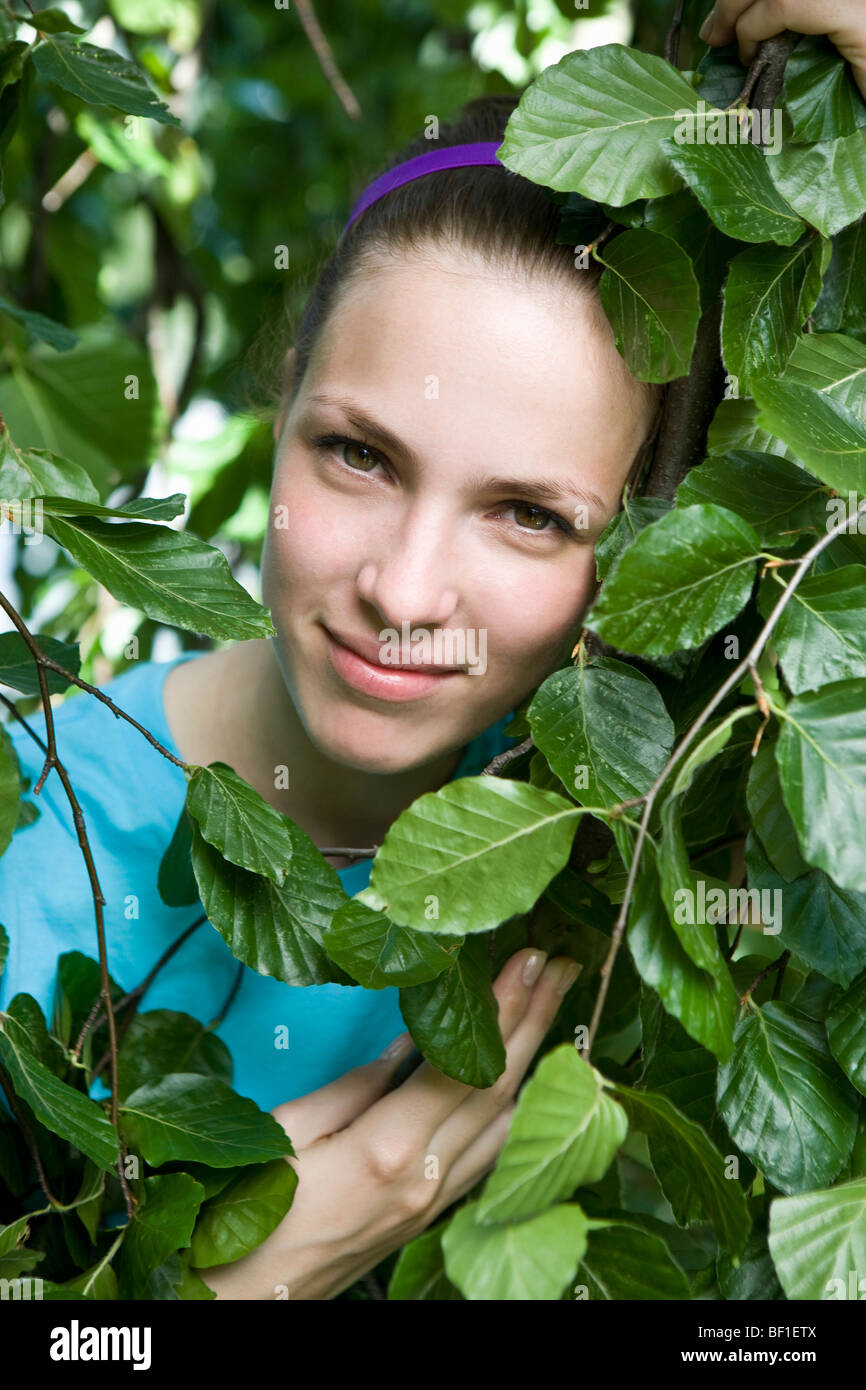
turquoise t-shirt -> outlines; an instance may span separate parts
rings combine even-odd
[[[188,783],[183,771],[158,753],[136,729],[86,692],[75,692],[55,710],[58,749],[84,813],[88,837],[105,902],[104,917],[110,975],[127,992],[139,984],[166,949],[202,912],[201,906],[168,907],[157,890],[157,872],[182,810]],[[338,985],[292,986],[244,966],[240,988],[217,1031],[233,1055],[234,1089],[266,1110],[321,1087],[352,1068],[374,1059],[405,1026],[399,1008],[399,990]],[[33,824],[17,829],[0,861],[0,919],[10,938],[9,956],[0,983],[0,1011],[17,992],[28,992],[39,1002],[50,1024],[57,956],[73,949],[97,958],[95,915],[88,876],[73,824],[70,807],[56,772],[51,772],[35,802],[41,813]],[[234,983],[239,964],[215,928],[206,921],[186,940],[147,990],[139,1010],[169,1009],[185,1012],[206,1023],[217,1015]],[[106,684],[103,691],[176,756],[181,757],[167,726],[162,694],[166,673],[179,662],[205,654],[186,652],[169,662],[143,662]],[[504,736],[508,715],[467,745],[451,779],[478,774],[494,755],[518,741]],[[42,752],[17,720],[5,724],[32,789],[41,773]],[[350,897],[368,885],[371,859],[337,870]],[[44,718],[39,710],[27,722],[44,738]],[[108,1094],[98,1077],[90,1090],[95,1099]]]

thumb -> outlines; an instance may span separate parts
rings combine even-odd
[[[290,1138],[296,1153],[321,1139],[346,1127],[385,1094],[394,1075],[414,1045],[410,1034],[406,1032],[394,1039],[382,1055],[373,1061],[352,1069],[324,1086],[303,1096],[276,1106],[269,1112],[276,1118]]]

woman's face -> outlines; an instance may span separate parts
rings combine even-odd
[[[603,313],[575,288],[543,281],[521,285],[464,251],[394,258],[353,285],[331,313],[286,421],[279,419],[269,526],[262,561],[263,600],[273,614],[277,660],[308,736],[328,757],[355,768],[384,773],[410,770],[456,750],[508,712],[562,662],[573,644],[594,584],[594,543],[617,510],[631,462],[649,427],[648,406],[637,384],[626,372]],[[321,442],[338,435],[353,443]]]

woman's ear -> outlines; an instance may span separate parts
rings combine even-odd
[[[296,350],[294,346],[288,349],[284,359],[283,370],[283,388],[281,400],[273,431],[275,442],[279,442],[284,427],[289,405],[289,394],[294,376],[296,357]]]

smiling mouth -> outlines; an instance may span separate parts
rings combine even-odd
[[[384,664],[361,653],[333,633],[325,625],[320,624],[327,640],[328,654],[332,670],[353,690],[373,698],[388,701],[409,701],[420,697],[434,690],[463,673],[462,668]],[[373,643],[365,644],[371,650]]]
[[[423,663],[411,661],[403,663],[390,662],[384,663],[379,660],[375,652],[379,645],[370,639],[343,637],[326,627],[325,630],[334,642],[358,657],[367,664],[384,672],[410,672],[418,674],[445,675],[460,673],[464,667],[444,664]]]

